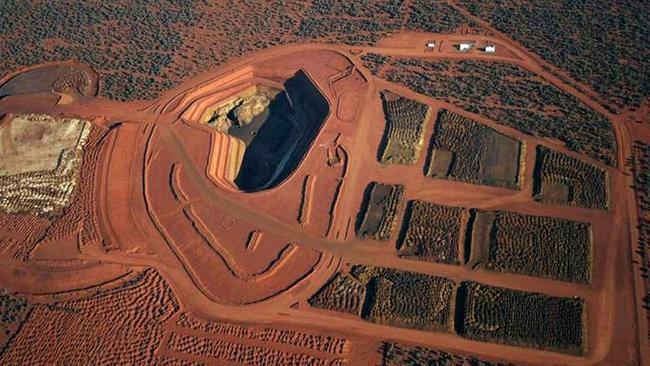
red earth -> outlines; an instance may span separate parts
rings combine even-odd
[[[457,362],[483,361],[530,365],[648,365],[648,323],[641,304],[645,286],[636,259],[636,207],[631,177],[624,168],[634,140],[650,141],[647,128],[628,116],[611,114],[585,94],[555,77],[525,50],[498,36],[473,36],[480,43],[497,45],[498,53],[487,55],[477,50],[460,54],[450,47],[464,35],[406,33],[382,40],[377,47],[348,47],[304,44],[271,48],[234,61],[187,80],[155,101],[117,102],[97,97],[97,76],[89,67],[71,62],[29,68],[3,78],[0,85],[16,84],[0,102],[0,113],[6,121],[16,114],[35,113],[86,118],[94,127],[84,152],[78,187],[71,205],[57,219],[0,213],[0,286],[7,289],[7,298],[26,299],[25,311],[16,311],[18,326],[7,325],[0,364],[48,363],[273,364],[390,364],[379,348],[383,341],[419,346],[446,353]],[[561,297],[580,297],[587,305],[585,324],[586,354],[578,356],[528,347],[473,341],[452,332],[432,332],[374,324],[353,316],[312,307],[308,301],[338,271],[352,264],[364,264],[444,277],[457,283],[468,281]],[[355,235],[355,223],[367,184],[374,181],[406,186],[404,200],[418,199],[451,206],[514,211],[525,214],[558,217],[592,224],[593,240],[592,282],[580,284],[454,265],[406,260],[396,255],[397,234],[385,242],[361,239]],[[619,158],[617,168],[575,153],[556,140],[535,137],[373,76],[363,65],[359,56],[369,53],[427,59],[477,59],[507,62],[526,68],[608,118],[617,134]],[[384,132],[384,118],[379,93],[384,89],[429,105],[431,110],[425,133],[425,146],[433,132],[437,110],[448,109],[524,142],[520,190],[516,190],[427,178],[422,174],[425,154],[412,166],[382,165],[377,160],[377,150]],[[275,186],[255,192],[241,191],[230,173],[239,147],[236,138],[198,122],[207,108],[255,84],[282,88],[301,71],[327,105],[327,114],[292,171]],[[536,145],[544,145],[603,169],[609,176],[609,210],[599,210],[538,203],[532,198]],[[85,80],[81,88],[52,89],[62,69],[78,70]],[[432,39],[439,46],[432,53],[423,46]],[[46,68],[46,77],[28,77],[30,73]],[[397,211],[397,222],[401,222],[405,212]]]

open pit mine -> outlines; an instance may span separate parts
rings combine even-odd
[[[534,126],[524,132],[512,124],[523,108],[470,108],[466,100],[446,96],[445,78],[464,77],[458,72],[439,72],[461,58],[498,58],[504,83],[524,83],[518,90],[541,90],[571,101],[586,116],[600,107],[539,68],[526,52],[484,36],[479,42],[500,45],[496,54],[460,53],[451,46],[461,36],[437,35],[435,52],[424,48],[407,52],[393,46],[358,48],[309,44],[277,47],[258,52],[197,75],[150,101],[118,102],[99,97],[101,75],[89,67],[73,61],[32,66],[0,79],[0,364],[323,365],[628,365],[644,363],[638,330],[646,329],[637,316],[630,230],[630,176],[623,171],[628,136],[613,128],[613,151],[573,148]],[[565,114],[566,110],[555,105],[536,108],[531,113]],[[496,107],[510,98],[490,99]]]

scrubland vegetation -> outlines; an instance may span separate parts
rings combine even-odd
[[[89,296],[80,299],[33,305],[28,319],[13,339],[10,347],[2,356],[2,365],[89,364],[156,364],[155,352],[163,337],[163,324],[179,309],[179,305],[170,287],[155,270],[147,269],[142,272],[129,274],[127,278],[107,284],[102,288],[86,289]]]
[[[476,27],[476,24],[445,3],[416,0],[409,4],[402,0],[357,1],[289,0],[220,2],[168,0],[101,2],[82,2],[71,0],[40,2],[29,2],[18,0],[0,1],[0,44],[5,52],[0,63],[0,74],[5,74],[20,67],[39,63],[73,58],[90,65],[102,74],[100,95],[119,100],[151,99],[189,77],[255,51],[277,45],[312,41],[328,43],[344,43],[353,45],[374,44],[380,37],[405,29],[420,31],[451,32],[463,26]]]
[[[104,74],[102,82],[102,95],[119,100],[150,98],[173,85],[168,71],[175,53],[181,50],[182,30],[197,24],[198,16],[192,3],[172,0],[157,0],[146,2],[109,2],[99,3],[74,1],[40,2],[29,2],[17,0],[10,0],[0,3],[0,36],[4,44],[5,56],[0,64],[0,73],[6,73],[19,67],[50,61],[74,59],[87,64]]]
[[[650,54],[645,44],[650,37],[650,2],[641,0],[625,0],[613,2],[605,0],[565,1],[548,0],[536,1],[498,0],[461,0],[460,4],[465,7],[473,14],[487,21],[500,31],[519,42],[530,50],[551,63],[569,72],[574,78],[589,85],[601,95],[606,97],[608,102],[618,107],[637,108],[650,94]]]
[[[370,54],[364,56],[364,64],[372,70],[377,70],[376,75],[430,97],[452,103],[468,111],[482,115],[506,126],[511,127],[530,135],[556,139],[564,143],[569,149],[601,161],[615,167],[617,146],[614,131],[609,121],[603,116],[593,111],[573,96],[558,89],[533,73],[511,64],[471,60],[453,61],[434,61],[418,59],[387,58]]]

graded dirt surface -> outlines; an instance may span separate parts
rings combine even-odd
[[[56,120],[48,116],[28,115],[20,115],[7,118],[7,122],[2,124],[0,131],[0,150],[3,156],[3,160],[0,164],[0,175],[5,176],[31,172],[55,169],[58,165],[64,150],[83,146],[89,131],[89,125],[80,120]]]
[[[0,338],[0,365],[55,364],[376,365],[463,364],[564,365],[647,365],[647,316],[642,304],[645,283],[637,264],[636,201],[627,165],[634,140],[650,141],[650,134],[623,115],[613,115],[596,102],[543,69],[527,52],[501,38],[484,35],[472,37],[477,48],[459,54],[452,45],[467,38],[465,34],[406,33],[368,47],[309,44],[272,47],[192,77],[152,101],[117,102],[93,96],[91,77],[88,91],[62,93],[31,84],[43,81],[51,84],[61,69],[49,64],[44,77],[12,75],[0,85],[8,94],[0,99],[1,131],[28,114],[48,115],[60,122],[73,118],[93,125],[80,152],[72,198],[54,215],[0,212],[0,305],[4,338]],[[361,57],[371,54],[400,59],[497,62],[524,68],[535,78],[572,97],[581,108],[597,115],[614,131],[616,145],[605,160],[581,153],[560,140],[465,110],[453,103],[375,76]],[[563,188],[542,188],[544,195],[566,199],[540,199],[535,188],[539,185],[538,151],[546,149],[563,155],[572,172],[586,165],[607,182],[587,182],[589,176],[571,180],[576,189],[594,183],[600,193],[578,196]],[[427,143],[437,136],[442,111],[479,127],[462,126],[453,134],[454,154],[428,156]],[[401,121],[418,131],[386,133],[392,108],[386,108],[382,95],[403,97],[411,120]],[[386,165],[381,143],[389,135],[406,154]],[[456,164],[465,172],[456,179],[434,179],[427,174]],[[29,138],[22,147],[53,155]],[[432,52],[424,47],[428,38],[443,46]],[[499,45],[493,56],[479,50],[487,44]],[[516,235],[519,221],[530,230]],[[483,135],[475,141],[477,127]]]

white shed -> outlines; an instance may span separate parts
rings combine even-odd
[[[468,50],[471,49],[472,45],[471,43],[466,43],[464,42],[459,44],[459,51],[463,52]]]
[[[488,53],[495,53],[496,49],[496,46],[494,45],[486,45],[485,48],[485,52]]]

